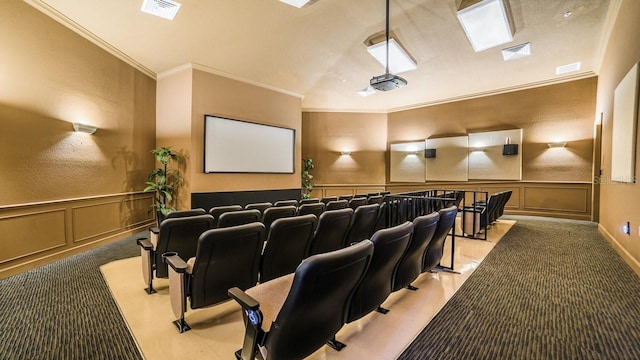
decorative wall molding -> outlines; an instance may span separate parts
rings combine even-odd
[[[19,204],[0,207],[0,231],[3,235],[0,245],[0,279],[40,266],[99,245],[131,235],[147,227],[155,222],[155,214],[149,209],[153,202],[153,194],[140,192],[103,195],[73,199],[65,199],[35,203]]]

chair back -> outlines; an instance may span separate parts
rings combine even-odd
[[[339,197],[338,195],[338,200],[346,200],[348,201],[352,199],[353,197],[354,199],[354,195],[340,195]]]
[[[263,202],[259,203],[253,203],[247,204],[244,208],[245,210],[249,210],[254,209],[258,210],[262,213],[261,214],[268,208],[272,207],[274,205],[270,202]]]
[[[355,287],[361,280],[367,269],[373,253],[373,244],[369,241],[364,241],[351,247],[327,253],[312,256],[304,260],[296,270],[290,292],[264,341],[270,359],[302,359],[319,349],[337,333],[345,323],[345,316]]]
[[[321,203],[322,202],[326,205],[331,201],[337,201],[338,199],[338,197],[336,196],[332,196],[330,197],[324,197],[321,199]]]
[[[371,237],[371,241],[374,245],[374,253],[369,267],[364,277],[356,289],[350,304],[346,322],[351,322],[356,320],[376,309],[383,303],[392,291],[393,282],[400,258],[406,250],[413,232],[413,223],[406,222],[397,226],[380,230]]]
[[[278,207],[285,206],[293,206],[297,207],[298,205],[298,201],[296,200],[279,200],[281,201],[276,201],[274,204],[274,206]]]
[[[173,218],[186,217],[192,216],[203,215],[207,214],[207,213],[204,209],[200,208],[199,208],[194,209],[177,211],[172,212],[166,215],[165,219]]]
[[[355,197],[350,200],[348,206],[353,209],[355,210],[358,207],[363,205],[367,205],[368,200],[367,199],[366,197]]]
[[[354,211],[349,207],[344,209],[326,211],[320,215],[315,233],[310,245],[309,254],[313,255],[336,250],[343,248],[345,237],[351,223]]]
[[[299,205],[307,204],[318,203],[320,202],[320,199],[318,198],[308,198],[306,199],[302,199],[299,201]]]
[[[271,224],[276,220],[282,218],[291,217],[296,215],[297,208],[294,206],[283,206],[275,207],[275,206],[265,210],[262,218],[262,222],[265,226],[266,231],[268,235]]]
[[[266,244],[263,253],[260,266],[260,282],[265,282],[281,276],[293,273],[308,253],[310,241],[317,223],[317,219],[315,215],[310,214],[308,215],[298,216],[278,219],[273,222],[269,231]]]
[[[169,252],[177,252],[179,256],[184,259],[188,259],[195,256],[197,247],[197,242],[200,235],[204,232],[214,227],[214,219],[210,214],[166,219],[161,223],[158,240],[155,253],[156,277],[160,278],[164,278],[168,277],[168,269],[167,264],[162,261],[162,254]]]
[[[298,216],[303,215],[312,214],[317,216],[315,217],[319,217],[325,210],[325,204],[320,202],[316,202],[318,203],[308,203],[300,205],[300,206],[297,213]]]
[[[234,287],[244,290],[256,285],[258,279],[259,263],[265,231],[264,225],[258,222],[225,228],[212,229],[205,232],[199,237],[195,261],[190,282],[190,302],[193,309],[209,306],[229,299],[228,289]]]
[[[373,232],[375,233],[377,231],[385,228],[388,226],[387,221],[388,214],[387,214],[389,207],[387,203],[383,202],[380,206],[378,214],[378,217],[375,224]]]
[[[438,212],[416,217],[413,222],[414,227],[412,237],[406,251],[400,260],[398,266],[394,279],[392,291],[396,291],[408,286],[421,274],[422,270],[423,258],[426,248],[432,239],[436,229],[439,217]]]
[[[346,200],[331,200],[333,201],[329,201],[326,205],[326,210],[334,210],[343,209],[348,207],[348,201]]]
[[[364,205],[355,209],[353,218],[345,240],[344,247],[349,245],[369,238],[372,234],[377,221],[380,206],[377,204],[373,204],[369,205]]]
[[[217,225],[218,228],[221,228],[246,224],[256,222],[260,222],[262,215],[260,211],[256,209],[252,209],[250,210],[243,210],[223,213],[219,218]]]
[[[498,213],[496,219],[496,220],[504,214],[504,209],[512,194],[512,190],[508,190],[503,192],[502,198],[498,208]]]
[[[215,226],[213,227],[217,227],[218,220],[220,216],[224,213],[228,212],[237,211],[243,210],[242,206],[238,205],[227,205],[225,206],[220,206],[212,207],[209,211],[209,215],[210,213],[213,217],[215,222]]]
[[[367,204],[382,204],[383,200],[383,196],[381,195],[373,195],[367,198]]]
[[[439,217],[435,232],[431,241],[426,248],[423,259],[422,272],[430,271],[438,265],[443,255],[445,239],[453,227],[454,226],[457,213],[457,207],[452,206],[447,208],[439,210]]]

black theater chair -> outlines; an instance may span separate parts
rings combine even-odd
[[[213,227],[217,227],[218,220],[220,216],[224,213],[228,212],[237,211],[243,210],[242,206],[238,205],[229,205],[225,206],[220,206],[212,207],[209,211],[209,215],[210,213],[213,217],[215,222]]]
[[[406,252],[403,255],[399,262],[395,276],[392,291],[396,291],[405,288],[413,291],[418,289],[410,284],[422,273],[423,257],[426,249],[433,238],[438,223],[439,215],[436,211],[427,215],[416,217],[413,222],[414,228],[412,237]]]
[[[289,206],[293,206],[297,207],[298,205],[298,201],[296,200],[279,200],[281,201],[276,201],[274,204],[275,207]]]
[[[299,201],[299,205],[307,204],[318,203],[320,202],[320,199],[318,198],[308,198],[306,199],[302,199]]]
[[[337,201],[338,199],[338,197],[336,196],[332,196],[330,197],[324,197],[321,199],[321,203],[322,202],[326,205],[331,201]]]
[[[367,198],[367,204],[377,204],[381,205],[383,201],[383,196],[381,195],[373,195]]]
[[[438,211],[439,215],[438,223],[435,232],[431,241],[426,248],[423,259],[422,272],[432,271],[439,264],[444,252],[444,244],[447,236],[453,227],[454,226],[457,212],[457,206],[452,206]]]
[[[364,205],[355,209],[353,219],[345,239],[344,247],[349,245],[369,238],[373,232],[378,219],[378,215],[380,206],[377,204],[372,204],[370,205]]]
[[[279,207],[272,207],[265,210],[262,217],[262,222],[265,226],[266,231],[268,235],[271,224],[276,220],[282,218],[291,217],[296,215],[297,209],[295,206],[281,206]]]
[[[322,202],[319,202],[315,203],[311,203],[303,204],[298,208],[297,213],[298,216],[302,215],[313,214],[317,216],[315,217],[319,217],[325,210],[325,206]]]
[[[184,318],[187,307],[187,297],[192,309],[207,307],[229,300],[228,289],[235,287],[242,289],[247,289],[257,284],[260,255],[264,238],[264,225],[258,222],[225,228],[212,229],[205,232],[199,237],[196,254],[185,262],[183,257],[177,255],[164,257],[169,267],[170,292],[171,306],[176,319],[174,323],[181,333],[190,329]]]
[[[345,249],[312,256],[304,260],[293,274],[278,278],[249,289],[244,292],[237,288],[230,289],[229,294],[242,306],[246,329],[242,349],[236,352],[236,359],[253,360],[260,349],[264,359],[301,359],[307,357],[328,342],[341,328],[345,322],[345,315],[355,287],[361,280],[370,262],[373,251],[373,244],[367,240]]]
[[[388,311],[380,306],[385,301],[392,291],[394,278],[400,259],[406,250],[413,232],[413,223],[407,222],[400,225],[378,231],[371,238],[374,248],[374,253],[370,265],[361,281],[356,288],[349,306],[346,319],[347,323],[355,321],[375,310],[386,315]],[[345,346],[334,338],[329,342],[330,346],[339,351]]]
[[[355,210],[358,207],[363,205],[367,205],[368,200],[367,199],[366,197],[355,197],[350,200],[348,206],[353,209]]]
[[[247,204],[244,208],[245,210],[249,210],[254,209],[259,210],[262,214],[268,208],[272,207],[274,205],[270,202],[262,202],[260,203],[253,203]]]
[[[352,220],[354,211],[350,208],[326,211],[318,218],[318,222],[316,230],[310,246],[309,253],[311,255],[337,250],[344,247],[344,240]]]
[[[141,249],[143,278],[148,287],[144,290],[149,294],[157,292],[153,289],[153,281],[154,275],[158,278],[164,278],[168,277],[168,272],[167,265],[161,260],[164,253],[174,252],[188,258],[194,256],[196,251],[198,237],[204,232],[214,227],[214,219],[210,214],[184,217],[166,219],[160,224],[159,233],[156,244],[147,239],[138,239],[137,242]]]
[[[308,215],[298,216],[278,219],[273,222],[268,233],[266,244],[264,248],[260,264],[260,282],[265,282],[275,278],[288,274],[293,273],[297,267],[308,254],[310,241],[317,223],[317,219],[315,215],[309,214]]]
[[[354,195],[340,195],[339,197],[338,195],[338,200],[344,200],[348,201],[352,199],[353,197],[354,199]]]
[[[221,228],[246,224],[254,222],[261,222],[262,215],[260,211],[256,209],[252,209],[250,210],[244,210],[228,212],[222,214],[219,218],[217,225],[218,228]]]
[[[343,209],[348,207],[348,201],[346,200],[331,200],[333,201],[329,201],[326,205],[326,210],[334,210]]]
[[[202,208],[197,208],[195,209],[177,211],[173,211],[165,216],[164,220],[171,218],[187,217],[191,216],[204,215],[208,213]],[[159,226],[153,226],[149,228],[150,233],[149,235],[149,239],[154,245],[157,244],[157,240],[159,233]]]
[[[512,194],[512,190],[506,190],[508,191],[504,191],[501,200],[499,204],[498,209],[496,216],[496,222],[504,213],[504,209]]]

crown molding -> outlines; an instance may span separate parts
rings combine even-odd
[[[241,82],[251,85],[277,92],[302,99],[305,98],[303,94],[298,93],[266,84],[222,71],[208,66],[196,63],[190,63],[182,65],[178,68],[185,66],[189,66],[193,69],[205,72]]]
[[[156,74],[151,70],[135,60],[120,50],[105,41],[79,24],[75,22],[42,0],[23,0],[23,1],[71,30],[121,60],[148,76],[156,80]]]
[[[613,28],[617,19],[623,0],[610,0],[609,6],[607,11],[595,56],[595,62],[594,67],[596,74],[599,74],[603,63],[606,52]]]
[[[427,102],[388,109],[388,113],[403,111],[424,107],[437,105],[485,97],[524,90],[563,83],[578,80],[584,79],[596,76],[595,71],[587,71],[566,76],[549,79],[541,81],[523,84],[504,88],[470,94]]]

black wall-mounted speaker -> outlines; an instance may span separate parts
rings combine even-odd
[[[517,155],[518,153],[518,144],[505,144],[503,147],[503,155],[508,156],[513,155]]]
[[[436,156],[436,149],[425,149],[424,156],[426,158],[435,158]]]

